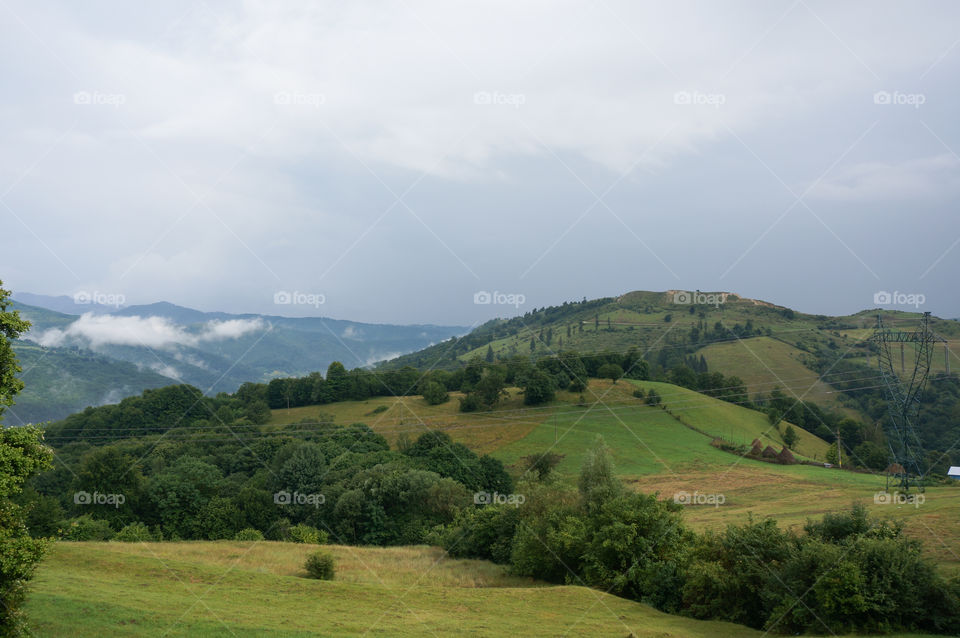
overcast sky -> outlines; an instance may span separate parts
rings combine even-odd
[[[327,316],[366,321],[470,324],[485,318],[563,302],[642,289],[727,290],[812,312],[839,314],[872,307],[878,291],[923,295],[923,308],[942,316],[960,317],[957,276],[960,271],[960,6],[953,2],[509,2],[55,2],[0,0],[0,279],[16,292],[121,294],[128,304],[164,300],[205,310]],[[481,290],[522,296],[493,298],[515,305],[473,303]]]

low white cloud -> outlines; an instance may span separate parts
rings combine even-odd
[[[342,331],[341,336],[342,338],[351,339],[357,339],[362,337],[362,331],[358,329],[353,326],[348,326]]]
[[[392,352],[376,353],[367,358],[363,365],[365,367],[371,366],[379,362],[392,360],[407,353],[401,351]]]
[[[181,374],[176,368],[170,365],[161,363],[148,364],[148,368],[159,374],[178,381],[181,379]]]
[[[141,346],[163,349],[180,345],[196,346],[202,342],[236,339],[252,331],[269,328],[261,318],[206,322],[199,331],[189,331],[166,318],[153,316],[149,317],[132,316],[124,317],[87,313],[63,329],[54,328],[41,333],[36,340],[41,346],[50,347],[79,343],[94,349],[109,345]],[[168,376],[167,372],[160,372]]]
[[[210,321],[205,326],[204,332],[200,335],[200,339],[208,341],[231,339],[236,339],[252,331],[264,329],[266,325],[263,320],[259,318],[253,319],[234,319],[223,321]]]

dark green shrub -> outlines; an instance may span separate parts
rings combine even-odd
[[[460,412],[472,412],[477,411],[480,407],[480,401],[477,395],[470,393],[460,399]]]
[[[324,580],[333,580],[335,575],[335,559],[329,552],[319,551],[311,554],[307,559],[304,566],[309,578]]]
[[[656,391],[655,389],[650,389],[646,397],[645,402],[648,405],[659,405],[661,401],[661,397]]]
[[[428,540],[446,549],[450,556],[457,557],[486,559],[503,564],[509,562],[514,535],[519,521],[519,508],[511,506],[488,506],[480,508],[473,507],[460,510],[451,524],[438,529]]]
[[[92,518],[90,515],[84,515],[66,522],[63,531],[63,539],[71,541],[104,541],[109,540],[114,536],[114,532],[108,522]]]
[[[432,381],[425,384],[422,391],[422,395],[429,405],[438,405],[444,403],[449,400],[449,396],[445,387],[437,382]]]

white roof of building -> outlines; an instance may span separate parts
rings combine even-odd
[[[951,466],[948,471],[948,476],[955,477],[960,477],[960,466]]]

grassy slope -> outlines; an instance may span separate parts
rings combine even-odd
[[[828,382],[818,381],[818,375],[806,366],[813,362],[813,352],[830,344],[848,360],[875,365],[875,359],[866,359],[863,341],[871,335],[876,324],[876,311],[864,311],[850,316],[830,317],[795,312],[791,319],[784,315],[785,309],[765,302],[732,296],[719,306],[701,305],[693,307],[674,303],[673,290],[662,293],[638,291],[613,298],[595,308],[580,310],[576,303],[551,314],[538,311],[520,318],[515,334],[504,334],[501,329],[496,339],[480,338],[471,349],[457,354],[460,361],[485,356],[489,344],[497,356],[506,357],[512,354],[530,354],[529,342],[535,340],[535,356],[545,356],[562,349],[573,349],[585,353],[606,350],[622,352],[634,347],[643,352],[677,345],[701,319],[710,329],[719,321],[728,331],[723,341],[702,347],[695,353],[706,358],[711,370],[738,376],[746,382],[751,392],[767,392],[776,384],[792,388],[799,395],[811,388],[805,398],[855,417],[864,418],[855,411],[842,405]],[[960,371],[960,321],[935,319],[933,329],[951,343],[951,369]],[[907,330],[916,328],[920,314],[883,310],[884,318],[889,326]],[[392,361],[390,367],[431,360],[433,356],[451,351],[447,343]],[[729,330],[737,324],[744,325],[748,322],[772,335],[737,341]],[[944,370],[943,352],[940,348],[933,358],[933,371]],[[550,346],[539,339],[551,328],[554,332]],[[499,329],[486,324],[477,331],[491,335]]]
[[[401,431],[414,438],[428,427],[446,430],[454,440],[502,459],[515,474],[521,473],[520,457],[550,449],[565,455],[558,470],[565,481],[573,483],[586,451],[599,433],[612,452],[618,474],[637,489],[671,498],[677,491],[724,494],[726,501],[722,507],[689,507],[686,518],[697,528],[716,527],[745,519],[748,512],[777,518],[784,526],[801,526],[807,518],[849,507],[853,501],[865,502],[875,515],[906,518],[909,533],[923,540],[930,554],[950,570],[960,571],[958,512],[960,508],[960,488],[931,487],[921,508],[874,505],[873,496],[884,484],[883,477],[808,466],[781,466],[738,457],[710,446],[713,435],[738,443],[748,443],[757,437],[779,449],[783,440],[762,414],[664,383],[591,380],[584,408],[576,405],[579,396],[562,391],[553,405],[526,409],[516,391],[495,413],[459,414],[455,398],[440,406],[430,406],[420,397],[385,398],[274,411],[273,424],[288,423],[324,412],[334,415],[336,423],[365,422],[394,442]],[[823,460],[827,444],[799,428],[798,454]],[[632,396],[634,385],[658,390],[667,409],[650,407]],[[373,416],[372,411],[381,404],[389,410]]]
[[[662,614],[646,606],[576,586],[554,587],[507,575],[503,568],[486,562],[447,559],[439,548],[333,548],[340,569],[335,583],[303,579],[300,566],[311,547],[273,542],[184,542],[139,544],[105,543],[57,543],[41,566],[26,608],[38,636],[252,635],[257,636],[362,635],[407,636],[434,635],[761,636],[758,632],[730,624],[701,622]],[[588,405],[576,406],[577,396],[562,392],[551,406],[526,410],[515,392],[496,413],[458,414],[455,402],[430,407],[419,397],[391,398],[275,411],[272,424],[288,423],[324,412],[334,415],[336,423],[366,422],[393,439],[403,430],[414,436],[428,426],[446,428],[454,439],[493,453],[518,472],[519,457],[552,448],[565,455],[558,471],[562,481],[573,482],[585,451],[599,433],[612,451],[620,475],[634,488],[669,498],[678,491],[725,495],[724,505],[687,507],[686,520],[698,530],[744,521],[748,512],[775,516],[784,526],[798,526],[808,517],[844,508],[856,499],[866,503],[874,515],[906,519],[909,533],[924,540],[928,551],[948,573],[960,571],[958,518],[960,488],[930,488],[920,507],[875,506],[871,497],[882,483],[878,477],[809,466],[780,466],[737,457],[709,446],[713,434],[744,442],[764,433],[775,443],[780,439],[762,415],[667,383],[593,381],[585,396]],[[632,396],[633,385],[658,389],[667,409],[645,406]],[[826,443],[806,434],[798,447],[807,455],[821,455]],[[378,404],[389,409],[372,415]]]
[[[321,414],[333,416],[335,424],[344,425],[359,422],[366,423],[379,432],[393,445],[401,432],[405,432],[413,439],[429,429],[440,429],[448,431],[454,439],[481,453],[491,452],[523,437],[545,420],[554,408],[526,409],[516,388],[510,390],[510,395],[494,412],[459,413],[459,393],[452,393],[449,402],[432,407],[421,396],[371,398],[365,401],[349,401],[332,404],[274,410],[270,425],[296,423],[309,418],[317,419]],[[380,406],[386,407],[387,411],[373,412]]]
[[[26,609],[37,636],[300,636],[453,636],[553,636],[568,635],[660,637],[760,637],[762,633],[727,623],[697,621],[661,613],[649,607],[579,586],[545,587],[506,576],[501,567],[480,561],[449,560],[434,548],[368,548],[330,547],[339,562],[337,581],[323,582],[302,578],[298,566],[311,548],[301,545],[264,542],[190,542],[155,544],[87,543],[58,543],[38,571]]]
[[[812,357],[789,344],[770,337],[756,337],[736,342],[708,345],[697,352],[704,356],[710,369],[738,376],[745,382],[751,395],[759,393],[767,394],[775,387],[792,388],[796,395],[823,407],[836,409],[849,413],[853,412],[844,409],[832,387],[819,379],[818,375],[803,363]]]
[[[904,519],[909,534],[922,540],[929,554],[950,573],[960,573],[960,529],[957,524],[960,511],[960,486],[930,487],[920,507],[874,504],[873,496],[884,486],[884,477],[805,465],[783,466],[735,456],[709,446],[710,438],[686,427],[667,412],[658,408],[620,409],[629,400],[624,381],[612,390],[607,382],[591,383],[591,388],[604,402],[584,409],[580,420],[566,410],[558,414],[557,434],[550,419],[525,436],[494,454],[509,464],[516,463],[520,456],[549,449],[566,455],[558,469],[565,480],[573,482],[586,450],[598,432],[612,452],[618,474],[641,492],[659,492],[663,498],[671,498],[678,492],[725,495],[722,507],[688,506],[686,519],[696,528],[715,528],[745,520],[748,513],[776,518],[784,527],[801,526],[808,518],[848,508],[854,500],[863,502],[875,516]],[[773,440],[780,438],[760,414],[666,384],[639,382],[645,388],[656,387],[669,411],[700,428],[730,438],[748,440],[757,430],[765,430]],[[798,449],[822,459],[826,443],[798,428],[803,437]],[[700,398],[701,403],[691,404],[692,396]]]

